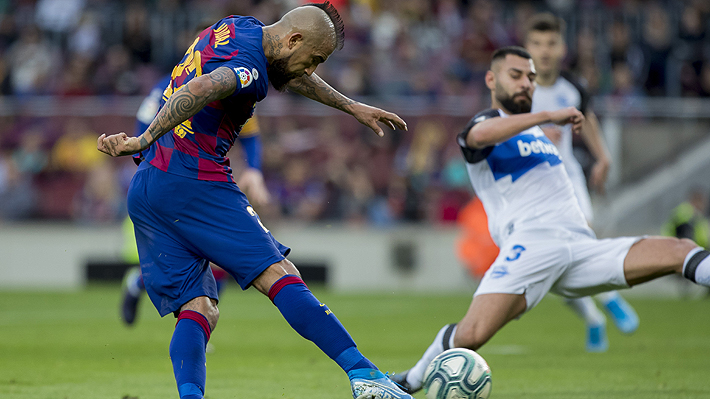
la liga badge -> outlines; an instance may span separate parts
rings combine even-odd
[[[242,88],[249,86],[252,82],[254,78],[252,72],[250,72],[247,68],[241,67],[237,67],[239,68],[234,68],[235,72],[239,78],[241,85]]]

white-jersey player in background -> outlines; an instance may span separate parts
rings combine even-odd
[[[590,183],[599,193],[603,192],[610,164],[607,148],[601,136],[597,118],[589,103],[588,93],[576,79],[561,70],[562,62],[566,54],[566,47],[564,42],[565,24],[563,20],[549,13],[543,13],[532,16],[526,31],[526,48],[530,52],[537,72],[536,87],[533,95],[532,112],[553,111],[571,106],[581,111],[586,118],[579,133],[595,160],[590,173]],[[587,221],[592,225],[593,219],[593,212],[585,176],[582,168],[573,153],[571,126],[546,125],[541,127],[545,133],[557,147],[582,211]],[[586,322],[586,350],[592,352],[602,352],[608,349],[604,314],[596,306],[591,296],[564,300]],[[639,320],[636,311],[615,291],[610,291],[596,296],[621,332],[630,334],[638,330]]]
[[[535,70],[529,53],[521,47],[505,47],[494,52],[490,70],[486,73],[485,82],[491,92],[492,108],[476,115],[457,137],[467,164],[470,180],[488,215],[490,235],[500,248],[500,253],[481,281],[467,312],[460,323],[443,326],[431,345],[413,368],[390,378],[411,392],[421,390],[424,371],[435,356],[452,347],[478,349],[508,322],[531,310],[549,291],[565,297],[581,297],[631,286],[673,273],[681,273],[690,280],[710,287],[710,253],[690,240],[665,237],[627,237],[598,240],[586,222],[557,149],[538,126],[549,123],[573,125],[573,131],[579,131],[584,120],[582,113],[573,107],[530,114],[535,77]]]

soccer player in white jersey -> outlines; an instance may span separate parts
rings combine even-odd
[[[584,115],[574,107],[530,113],[536,74],[530,54],[522,47],[505,47],[495,51],[484,81],[491,92],[492,108],[478,113],[457,137],[467,164],[470,180],[487,213],[491,236],[500,249],[500,253],[481,281],[467,312],[459,323],[444,326],[416,365],[403,373],[395,375],[391,378],[410,392],[421,390],[424,371],[434,357],[449,348],[462,347],[477,350],[507,323],[535,307],[548,291],[566,297],[581,297],[616,289],[625,288],[676,272],[701,285],[710,286],[710,253],[690,240],[665,237],[627,237],[598,240],[586,222],[557,149],[538,126],[550,123],[561,125],[571,124],[574,133],[582,128]]]
[[[562,62],[566,54],[566,46],[564,41],[565,21],[549,13],[541,13],[532,17],[526,30],[526,48],[530,53],[537,72],[531,112],[552,111],[572,106],[581,111],[586,116],[579,133],[595,160],[590,175],[590,183],[599,192],[603,192],[610,164],[607,148],[601,136],[597,118],[589,103],[588,93],[578,81],[569,74],[561,70]],[[585,176],[581,166],[573,154],[571,126],[546,125],[541,127],[545,133],[557,147],[564,166],[568,174],[581,209],[586,219],[591,225],[593,221],[593,212]],[[591,296],[580,298],[566,298],[565,302],[586,322],[586,349],[590,352],[602,352],[608,350],[608,342],[606,334],[606,317],[596,306]],[[637,330],[639,323],[638,315],[617,291],[610,291],[596,296],[621,332],[631,334]]]

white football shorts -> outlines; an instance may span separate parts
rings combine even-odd
[[[537,305],[548,292],[571,298],[582,297],[608,291],[629,287],[624,275],[623,264],[630,247],[645,237],[626,237],[602,239],[596,239],[587,235],[558,230],[556,231],[540,231],[535,234],[515,234],[507,239],[495,261],[484,275],[474,296],[493,293],[525,294],[528,311]]]

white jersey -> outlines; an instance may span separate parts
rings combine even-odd
[[[482,202],[488,217],[490,235],[500,248],[512,234],[523,231],[534,230],[564,229],[594,237],[594,234],[588,226],[574,193],[572,185],[560,158],[559,151],[538,126],[532,127],[501,143],[481,149],[468,148],[466,144],[466,135],[475,124],[487,119],[497,117],[508,117],[505,113],[496,109],[489,109],[476,115],[457,138],[466,160],[469,176],[476,194]]]
[[[537,86],[533,94],[531,112],[554,111],[572,106],[578,109],[583,113],[587,112],[589,97],[586,91],[578,82],[566,73],[562,73],[552,86]],[[557,145],[564,165],[572,181],[574,190],[586,219],[592,222],[593,214],[583,169],[573,154],[573,135],[570,124],[563,126],[559,126],[561,133],[560,141]]]
[[[586,91],[573,79],[566,74],[561,74],[552,86],[543,86],[537,85],[533,93],[531,113],[535,113],[543,111],[554,111],[572,106],[578,109],[584,114],[587,110],[589,100]],[[579,164],[576,160],[573,154],[572,135],[571,125],[560,126],[562,132],[562,136],[558,147],[562,159],[565,164],[572,163],[576,164],[580,171]]]

